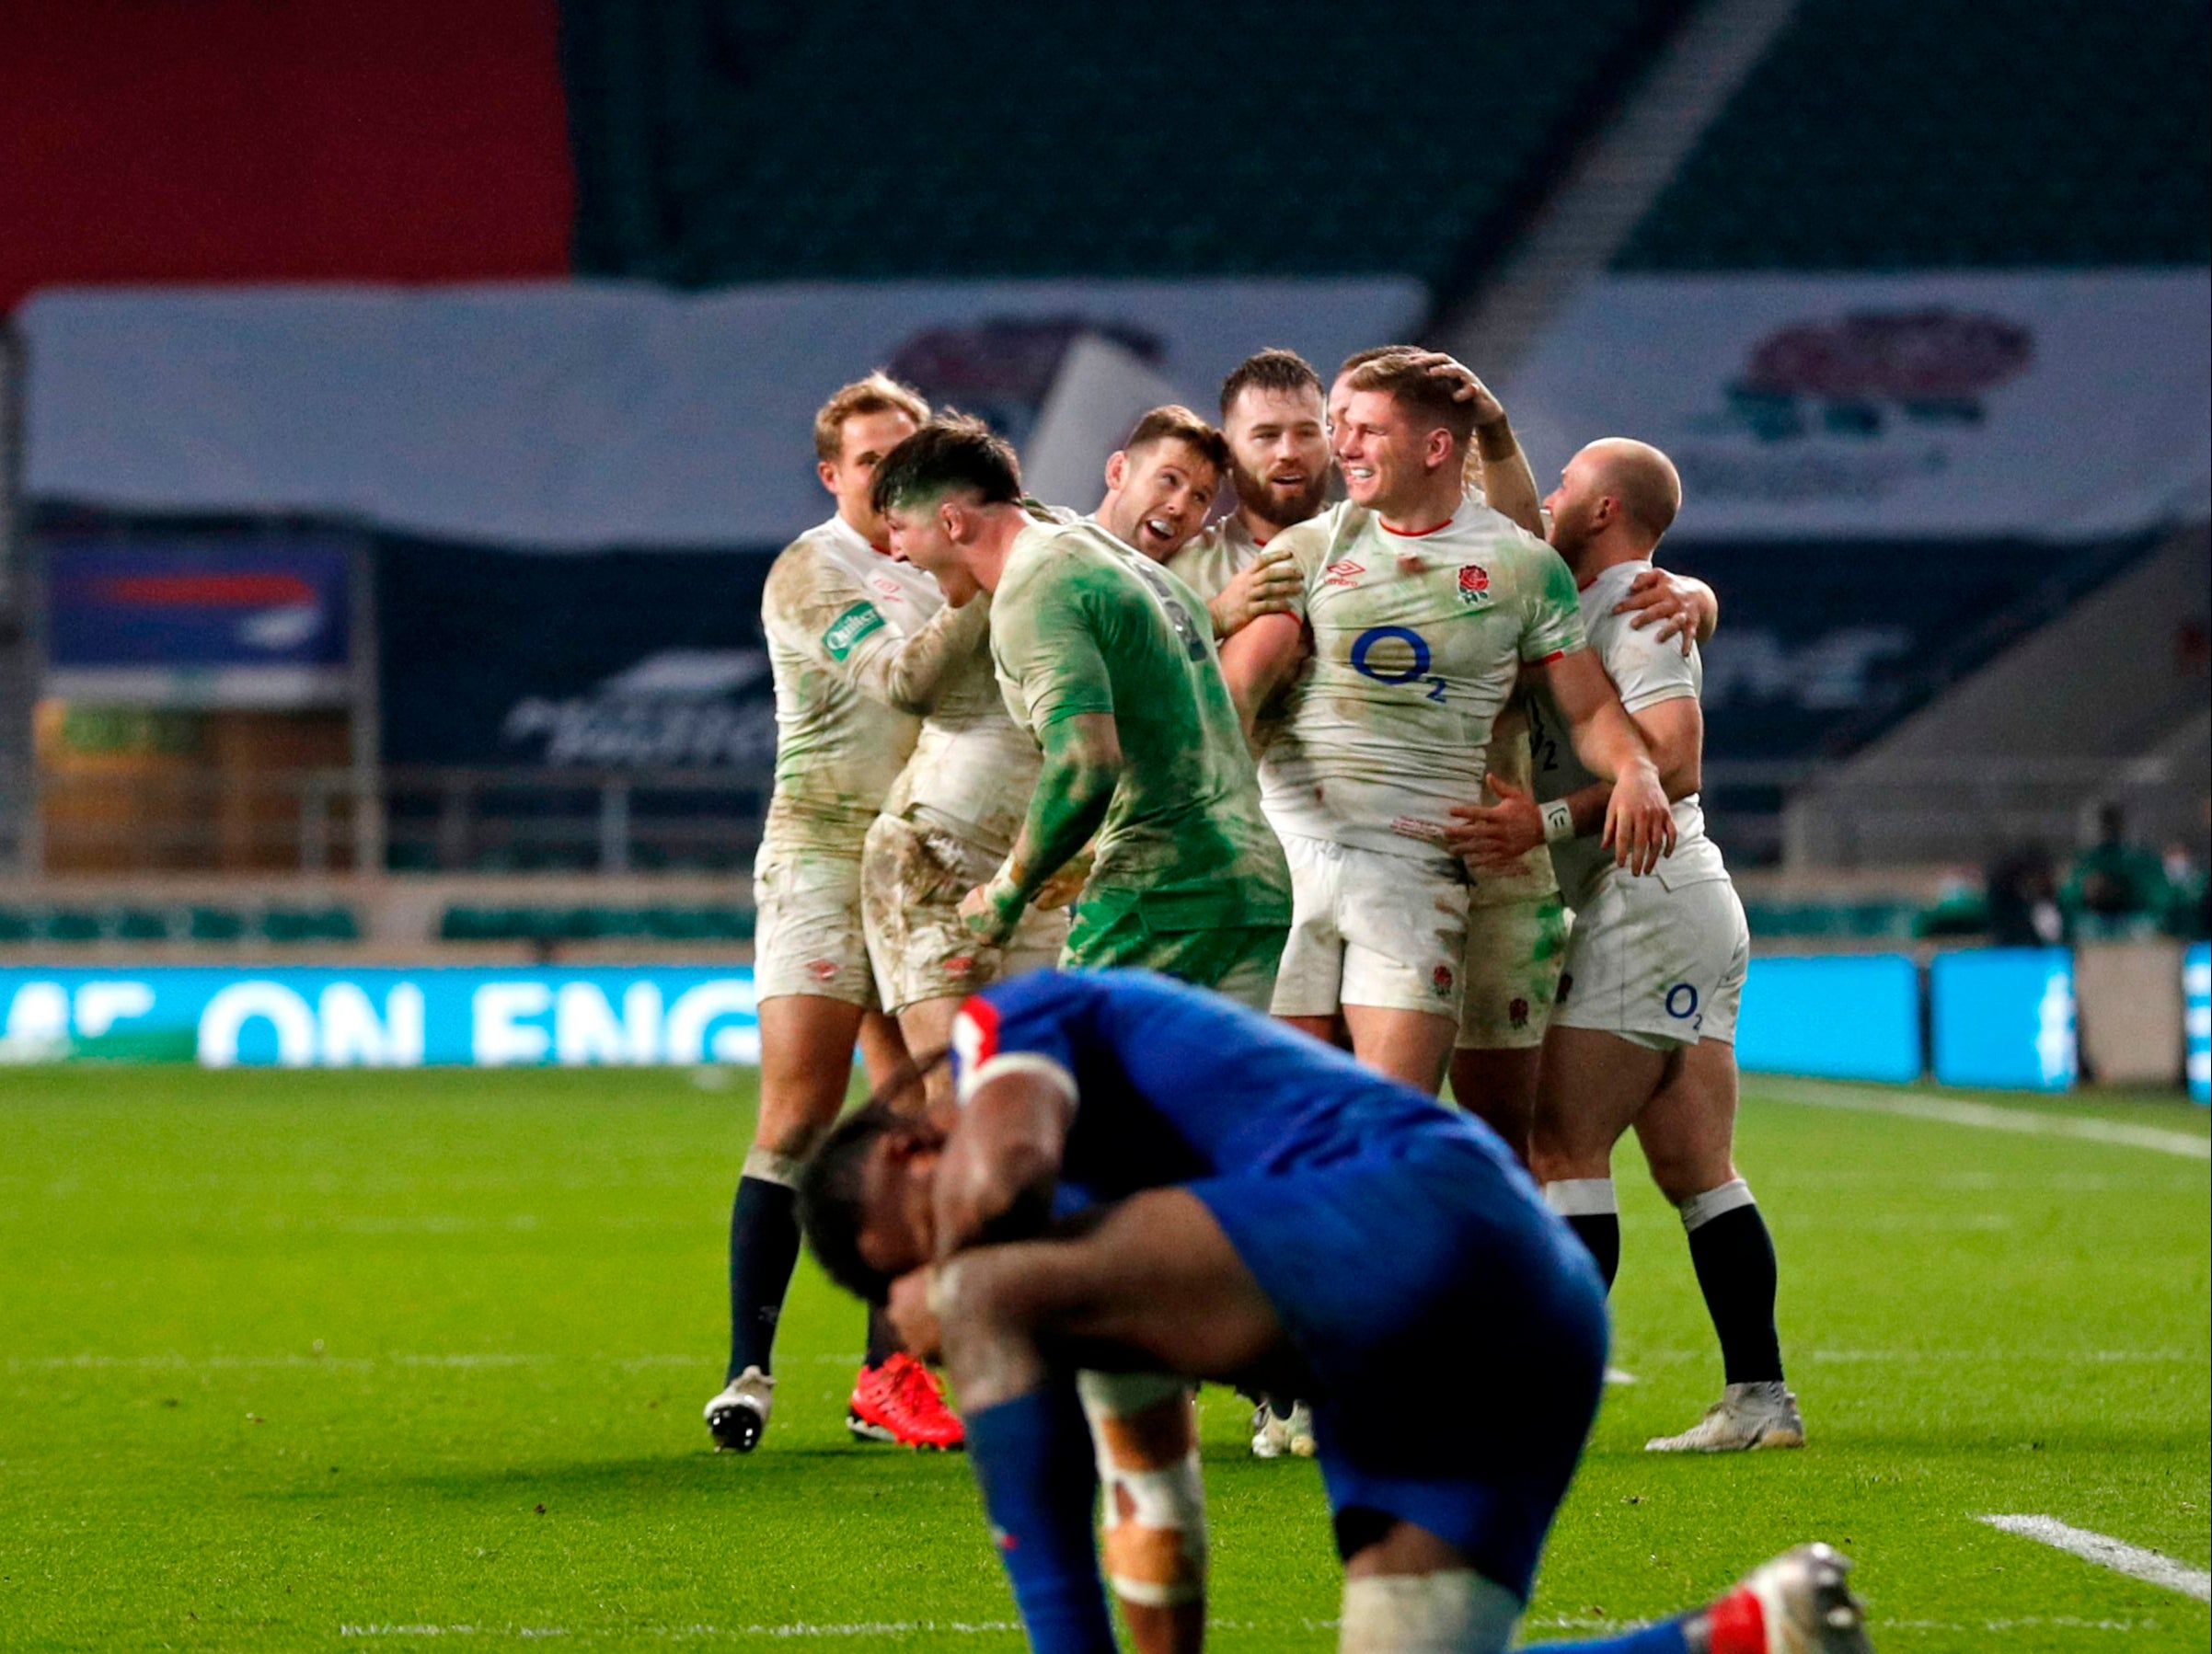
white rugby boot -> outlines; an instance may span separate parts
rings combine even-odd
[[[1698,1423],[1681,1434],[1647,1440],[1647,1452],[1713,1453],[1777,1448],[1803,1447],[1806,1433],[1796,1398],[1780,1381],[1725,1386],[1722,1399],[1708,1409]]]
[[[749,1366],[706,1404],[703,1416],[719,1451],[748,1453],[758,1443],[772,1410],[775,1380],[756,1366]]]
[[[1748,1631],[1754,1603],[1766,1654],[1872,1654],[1872,1646],[1865,1628],[1863,1605],[1847,1587],[1850,1560],[1825,1544],[1809,1544],[1793,1549],[1757,1568],[1708,1613],[1709,1625],[1720,1621]]]
[[[1260,1459],[1273,1459],[1286,1454],[1308,1458],[1315,1455],[1317,1448],[1310,1409],[1305,1402],[1294,1402],[1289,1418],[1278,1418],[1270,1405],[1263,1401],[1255,1409],[1252,1420],[1251,1455]]]

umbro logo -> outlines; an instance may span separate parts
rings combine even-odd
[[[1323,571],[1323,583],[1333,587],[1351,587],[1366,571],[1365,566],[1348,559],[1328,565]]]

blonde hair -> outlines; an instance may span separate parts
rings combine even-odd
[[[1389,396],[1411,415],[1448,430],[1456,442],[1466,443],[1471,439],[1475,424],[1473,404],[1456,400],[1453,386],[1432,374],[1408,352],[1386,352],[1363,362],[1352,370],[1347,386],[1355,391],[1379,392]]]
[[[916,391],[878,370],[835,391],[816,414],[814,424],[814,445],[819,461],[835,462],[842,455],[842,425],[851,418],[876,413],[904,413],[918,426],[928,422],[931,409]]]

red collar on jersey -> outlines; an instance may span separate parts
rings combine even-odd
[[[1449,518],[1430,527],[1419,530],[1400,530],[1393,528],[1386,523],[1378,523],[1385,532],[1398,537],[1425,537],[1449,527],[1455,518]]]

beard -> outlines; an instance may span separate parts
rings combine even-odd
[[[1293,526],[1318,514],[1327,499],[1331,469],[1325,466],[1319,475],[1309,476],[1305,485],[1291,492],[1233,461],[1231,473],[1238,503],[1279,528]]]

